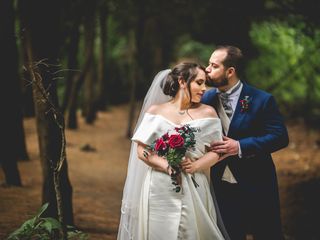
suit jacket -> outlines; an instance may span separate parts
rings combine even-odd
[[[243,83],[243,87],[231,122],[229,128],[228,137],[239,141],[243,158],[236,156],[231,156],[217,164],[212,168],[211,177],[217,184],[220,181],[226,164],[228,165],[239,185],[246,188],[249,188],[254,191],[265,191],[265,187],[271,191],[278,190],[274,164],[272,160],[271,153],[287,146],[289,141],[287,130],[274,98],[271,94],[255,88],[247,84]],[[210,105],[216,108],[218,97],[216,89],[211,89],[205,93],[202,99],[202,103]],[[239,101],[247,97],[249,101],[247,109],[243,109]]]

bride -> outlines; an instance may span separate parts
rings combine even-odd
[[[165,70],[158,73],[153,82],[145,98],[132,141],[127,176],[124,189],[121,210],[121,216],[118,234],[118,240],[126,240],[133,239],[142,240],[146,239],[155,240],[159,239],[172,240],[178,239],[201,240],[206,239],[215,240],[229,239],[222,222],[213,192],[210,192],[210,167],[219,161],[219,156],[215,153],[205,151],[211,142],[222,138],[221,122],[213,108],[199,103],[206,89],[206,74],[203,67],[195,63],[180,63],[171,70]],[[180,182],[182,187],[180,192],[174,191],[170,176],[172,171],[166,159],[151,152],[145,153],[146,147],[169,130],[185,125],[199,129],[195,134],[196,145],[194,149],[188,151],[185,158],[181,164],[182,170]]]

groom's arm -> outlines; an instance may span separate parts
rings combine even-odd
[[[264,153],[271,153],[283,148],[288,145],[289,141],[287,130],[284,124],[283,119],[279,111],[274,97],[270,95],[265,102],[263,106],[261,119],[263,120],[262,129],[263,127],[263,134],[259,136],[254,136],[241,139],[239,141],[240,146],[243,157],[253,155]]]

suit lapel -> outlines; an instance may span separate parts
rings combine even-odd
[[[241,112],[241,105],[240,100],[244,99],[246,95],[247,97],[248,95],[249,100],[252,101],[252,97],[250,93],[250,90],[247,84],[243,83],[243,87],[240,94],[236,107],[233,118],[232,118],[229,129],[228,136],[232,136],[235,129],[239,129],[242,122],[245,118],[247,115],[247,113],[245,112]]]
[[[222,125],[222,129],[225,136],[227,136],[228,131],[230,123],[230,121],[224,110],[221,102],[218,96],[217,92],[216,91],[212,101],[212,105],[216,111],[221,121]]]
[[[216,109],[217,112],[220,118],[222,124],[223,132],[224,130],[224,135],[227,136],[228,134],[229,129],[230,125],[230,120],[226,113],[225,112],[225,111],[219,98],[218,99],[218,103]]]
[[[216,109],[218,105],[218,99],[219,101],[218,96],[218,95],[216,91],[215,90],[215,94],[212,101],[212,106]]]

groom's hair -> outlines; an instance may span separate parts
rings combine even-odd
[[[242,77],[243,76],[244,66],[244,58],[241,50],[237,47],[229,45],[218,45],[215,50],[226,50],[227,54],[227,55],[222,63],[226,67],[224,68],[234,67],[237,75],[238,77]]]

